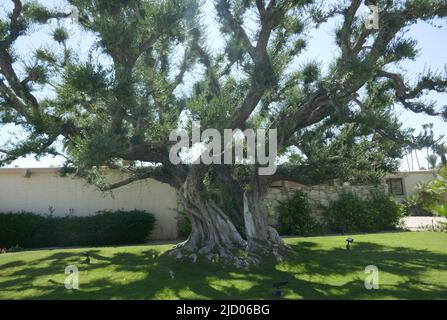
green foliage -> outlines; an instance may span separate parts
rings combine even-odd
[[[40,84],[45,84],[48,80],[48,73],[45,67],[44,67],[40,65],[36,65],[32,66],[27,66],[25,69],[28,75],[28,79],[29,79],[34,82]]]
[[[77,246],[95,246],[114,245],[137,244],[144,243],[147,237],[152,231],[155,223],[155,219],[153,215],[144,211],[132,210],[134,211],[107,211],[99,212],[95,215],[82,217],[74,216],[58,217],[38,215],[31,213],[12,213],[0,214],[0,247],[7,248],[17,245],[24,248],[56,247]]]
[[[369,207],[374,211],[375,215],[375,219],[374,223],[378,231],[382,230],[393,229],[399,226],[399,222],[403,217],[403,213],[402,206],[398,203],[390,196],[382,192],[374,192],[368,202]]]
[[[332,202],[325,209],[323,213],[325,220],[330,231],[337,232],[341,231],[352,232],[374,232],[392,229],[397,227],[402,216],[402,212],[400,206],[388,196],[383,194],[377,193],[372,196],[370,200],[365,200],[352,193],[342,193],[338,200]]]
[[[299,235],[306,236],[316,234],[321,232],[321,227],[311,214],[311,208],[308,199],[307,194],[300,190],[298,190],[293,196],[286,201],[281,201],[277,209],[279,213],[278,222],[278,230],[281,235]]]
[[[402,203],[402,210],[404,215],[407,216],[433,216],[433,213],[424,209],[420,201],[419,195],[416,193],[406,198]]]
[[[310,63],[306,65],[305,65],[302,71],[303,79],[304,84],[309,84],[319,79],[320,75],[320,68],[319,64],[315,63]]]
[[[71,156],[75,159],[77,164],[84,167],[91,168],[89,167],[104,165],[106,161],[118,155],[122,149],[120,142],[118,137],[109,135],[106,133],[100,133],[98,132],[89,137],[77,138],[76,141],[75,146],[69,150]]]
[[[438,156],[434,154],[427,156],[427,158],[426,159],[429,164],[429,169],[433,169],[436,168],[437,163],[438,159]]]
[[[51,51],[47,49],[37,49],[35,53],[35,58],[40,61],[49,63],[50,64],[54,64],[57,62],[57,58],[52,51]]]
[[[422,228],[424,231],[437,232],[442,232],[447,233],[447,223],[445,222],[440,221],[435,224],[423,226]]]
[[[413,195],[414,201],[421,205],[422,208],[434,214],[438,214],[440,215],[447,216],[447,166],[444,166],[439,170],[437,179],[433,181],[424,184],[420,184],[416,187],[414,197]]]
[[[2,41],[6,38],[8,31],[8,25],[5,21],[1,20],[0,21],[0,41]]]
[[[185,213],[181,212],[180,212],[177,219],[177,228],[179,236],[183,239],[184,239],[188,238],[191,232],[191,222],[187,215]]]
[[[46,23],[48,19],[52,18],[52,13],[49,9],[35,1],[28,1],[28,2],[24,4],[23,9],[25,16],[33,22],[42,23],[40,24]]]
[[[60,43],[64,43],[69,37],[67,30],[63,27],[57,27],[53,32],[53,38],[56,42]]]
[[[89,61],[81,64],[80,63],[68,65],[64,73],[64,83],[65,89],[70,91],[72,93],[80,92],[89,96],[90,97],[101,96],[107,88],[109,84],[107,80],[107,73],[102,66]]]
[[[366,232],[377,231],[373,229],[374,220],[374,215],[368,206],[368,203],[356,195],[351,193],[343,193],[338,200],[334,201],[325,209],[323,213],[326,222],[330,230],[337,232],[341,230],[345,230],[349,232],[355,232],[368,231]]]

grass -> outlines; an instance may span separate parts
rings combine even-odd
[[[351,252],[345,250],[345,236],[339,236],[286,239],[297,255],[280,264],[266,264],[258,270],[224,269],[216,265],[181,263],[175,262],[161,255],[172,245],[138,246],[88,249],[92,256],[91,264],[82,264],[84,249],[56,249],[11,253],[0,255],[0,299],[271,299],[275,297],[272,283],[276,281],[289,281],[283,298],[292,299],[447,299],[447,234],[426,232],[401,232],[353,236],[355,240]],[[364,286],[365,267],[369,265],[376,265],[380,272],[380,290],[366,290]],[[64,288],[65,266],[76,264],[80,272],[79,290],[68,290]],[[175,279],[171,278],[170,271],[174,272]]]

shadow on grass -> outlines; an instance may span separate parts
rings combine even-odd
[[[89,250],[92,264],[82,264],[82,253],[55,253],[27,265],[22,261],[16,261],[0,266],[0,270],[15,268],[6,281],[0,280],[0,291],[19,292],[34,289],[33,293],[26,297],[34,299],[275,299],[272,283],[276,281],[289,281],[284,293],[286,298],[321,299],[379,299],[383,298],[404,299],[447,299],[447,281],[436,281],[437,270],[447,270],[447,254],[434,253],[427,250],[418,250],[402,247],[389,247],[367,242],[356,244],[352,251],[348,252],[342,248],[323,249],[310,242],[301,242],[290,246],[296,254],[285,262],[280,264],[266,264],[255,270],[224,269],[216,265],[183,263],[177,262],[154,250],[148,250],[137,253],[117,252],[109,256],[102,254],[102,250]],[[70,264],[78,265],[80,272],[80,289],[71,291],[64,288],[64,268]],[[367,265],[376,265],[380,271],[380,290],[366,290],[364,286],[364,270]]]

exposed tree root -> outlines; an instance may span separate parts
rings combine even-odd
[[[246,250],[236,250],[233,248],[225,248],[221,246],[215,246],[213,247],[207,246],[195,248],[190,247],[187,243],[184,242],[179,244],[169,251],[168,255],[180,261],[187,261],[193,263],[195,263],[199,261],[214,264],[218,264],[224,266],[234,266],[238,268],[246,268],[257,265],[260,261],[259,257],[248,255]]]
[[[247,240],[243,239],[230,219],[212,199],[204,198],[202,187],[202,177],[198,175],[190,175],[178,193],[184,210],[191,222],[191,233],[187,240],[175,246],[167,255],[178,259],[195,263],[199,261],[229,265],[234,265],[239,268],[257,266],[267,258],[272,257],[278,262],[283,261],[288,251],[287,247],[275,229],[268,225],[267,212],[261,197],[258,193],[244,193],[244,219]]]

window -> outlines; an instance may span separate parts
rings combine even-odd
[[[390,194],[398,196],[402,196],[404,195],[403,180],[402,178],[392,178],[394,179],[389,179],[387,180],[388,190]]]

